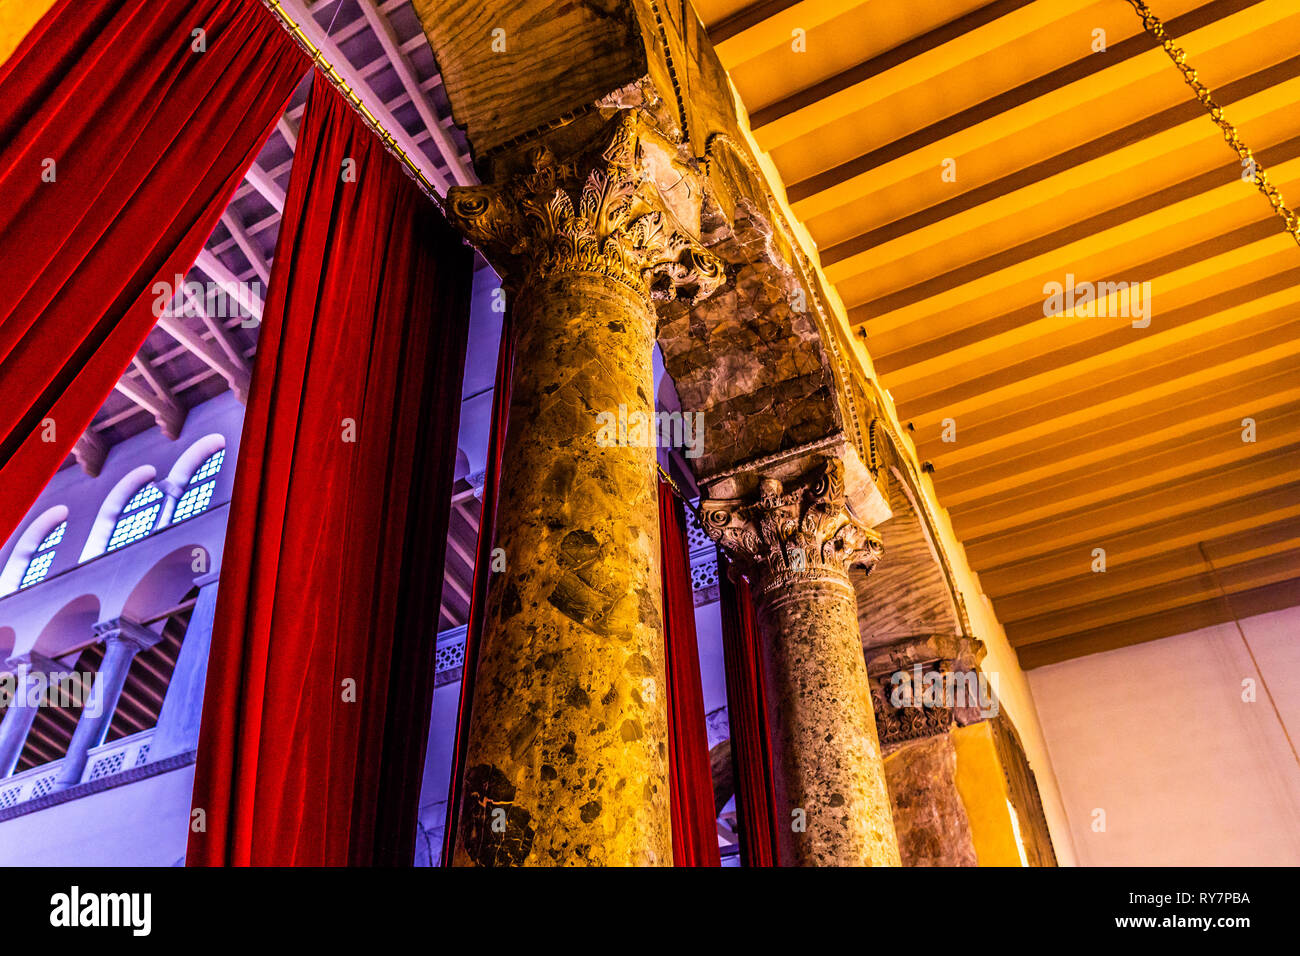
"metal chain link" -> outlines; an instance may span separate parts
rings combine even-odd
[[[1162,21],[1154,14],[1143,0],[1127,0],[1142,20],[1144,29],[1156,39],[1181,73],[1185,81],[1223,134],[1225,140],[1254,173],[1254,183],[1284,223],[1285,229],[1300,246],[1300,217],[1287,206],[1278,188],[1270,182],[1263,167],[1244,143],[1235,127],[1229,122],[1208,88],[1199,79],[1197,71],[1187,63],[1187,53],[1170,38]]]

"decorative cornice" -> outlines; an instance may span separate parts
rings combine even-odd
[[[844,497],[844,463],[832,457],[810,472],[786,484],[770,476],[760,479],[757,494],[748,499],[722,499],[701,501],[701,524],[706,533],[756,577],[757,591],[762,594],[800,583],[829,582],[847,584],[850,566],[873,567],[883,551],[881,538],[850,513]]]
[[[608,144],[591,163],[579,159],[560,162],[546,145],[529,150],[530,170],[495,185],[451,188],[447,204],[449,220],[489,253],[521,286],[556,274],[585,272],[604,275],[628,285],[648,300],[687,296],[694,301],[707,297],[726,281],[722,263],[684,227],[652,177],[643,146],[648,134],[637,112],[626,109],[616,117]]]

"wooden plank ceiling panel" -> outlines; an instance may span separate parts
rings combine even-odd
[[[934,471],[936,489],[1025,666],[1037,666],[1300,602],[1300,251],[1173,64],[1123,0],[936,0],[814,0],[741,4],[733,0],[697,0],[697,7],[750,114],[756,139],[769,151],[855,326],[863,328],[876,368]],[[1300,202],[1300,7],[1286,0],[1149,0],[1293,209]],[[1050,306],[1050,283],[1068,284],[1124,281],[1149,290],[1136,317],[1110,296],[1106,314]],[[1097,548],[1105,551],[1106,571],[1093,571]]]

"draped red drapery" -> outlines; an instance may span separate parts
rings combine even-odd
[[[317,76],[301,127],[268,294],[236,475],[209,664],[192,806],[206,815],[206,832],[191,832],[187,862],[192,865],[330,865],[411,862],[424,744],[432,692],[438,589],[450,502],[473,255],[337,92]],[[345,159],[355,171],[355,182],[343,175]]]
[[[153,284],[189,270],[307,67],[306,57],[260,4],[246,0],[157,0],[147,3],[60,0],[35,26],[0,69],[0,255],[5,283],[0,314],[0,541],[8,537],[93,419],[155,324]],[[195,31],[202,30],[202,52],[197,51]]]
[[[453,741],[441,865],[452,866],[459,817],[464,757],[468,743],[471,711],[489,582],[501,464],[509,416],[514,351],[512,314],[507,310],[503,320],[495,379],[471,600],[463,656],[463,667],[455,734]]]
[[[663,607],[667,670],[669,784],[671,808],[674,866],[720,866],[710,757],[707,740],[684,510],[671,488],[662,478],[659,483],[659,505]]]
[[[741,575],[733,582],[726,556],[718,550],[718,571],[732,760],[742,861],[745,866],[768,867],[777,865],[776,803],[771,763],[770,741],[759,640],[749,585]]]

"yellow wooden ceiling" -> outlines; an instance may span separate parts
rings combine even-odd
[[[934,463],[936,489],[1024,665],[1030,667],[1300,603],[1300,252],[1164,52],[1143,34],[1141,21],[1126,0],[765,0],[694,0],[750,114],[758,144],[769,151],[837,289],[925,458]],[[1300,206],[1300,0],[1149,0],[1293,208]],[[1130,318],[1044,315],[1044,284],[1076,280],[1151,282],[1150,326],[1135,329]],[[1257,441],[1242,441],[1244,418],[1256,420]],[[1095,547],[1106,550],[1106,572],[1092,572]],[[956,441],[942,441],[945,419],[952,419]],[[1105,32],[1106,52],[1093,52],[1098,29]]]

